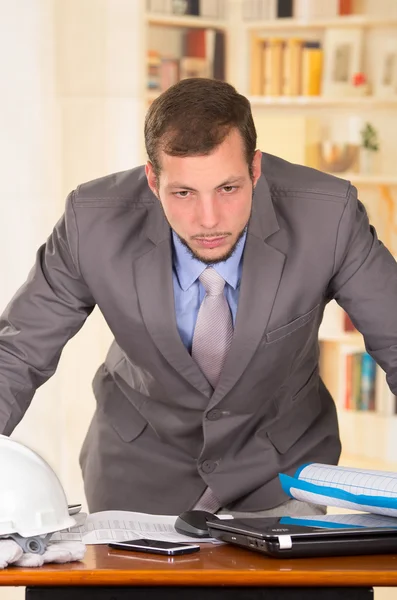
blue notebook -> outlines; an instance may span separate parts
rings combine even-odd
[[[279,477],[283,490],[294,499],[321,505],[338,507],[389,516],[397,518],[397,473],[391,472],[344,467],[315,463],[311,463],[300,467],[292,477],[281,473]]]

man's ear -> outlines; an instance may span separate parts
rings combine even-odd
[[[253,187],[255,188],[256,185],[258,180],[261,175],[262,169],[261,165],[262,153],[260,150],[256,150],[253,160],[252,165]]]
[[[157,178],[154,171],[154,168],[151,162],[149,161],[148,160],[145,166],[145,172],[147,179],[149,187],[155,196],[158,198]]]

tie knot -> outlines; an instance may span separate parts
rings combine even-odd
[[[217,273],[217,271],[212,267],[207,267],[202,273],[199,278],[206,291],[207,295],[214,296],[222,294],[225,286],[225,281],[223,277]]]

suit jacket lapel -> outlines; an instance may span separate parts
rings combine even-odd
[[[177,328],[175,312],[172,273],[172,253],[170,228],[164,216],[159,202],[156,198],[156,203],[149,211],[147,234],[154,244],[150,250],[136,260],[134,264],[137,292],[143,319],[147,329],[157,347],[169,364],[192,385],[208,397],[212,394],[212,388],[187,350],[181,339]]]
[[[252,215],[249,224],[243,258],[243,267],[239,299],[233,340],[219,381],[210,402],[210,407],[221,400],[232,388],[242,375],[253,356],[264,334],[271,312],[282,274],[285,259],[285,255],[265,241],[269,237],[277,232],[279,228],[269,189],[265,178],[261,175],[254,194]]]

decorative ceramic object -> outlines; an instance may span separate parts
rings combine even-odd
[[[359,154],[359,146],[351,143],[340,143],[329,141],[318,143],[318,169],[331,173],[342,173],[348,171],[356,171],[358,166]]]

